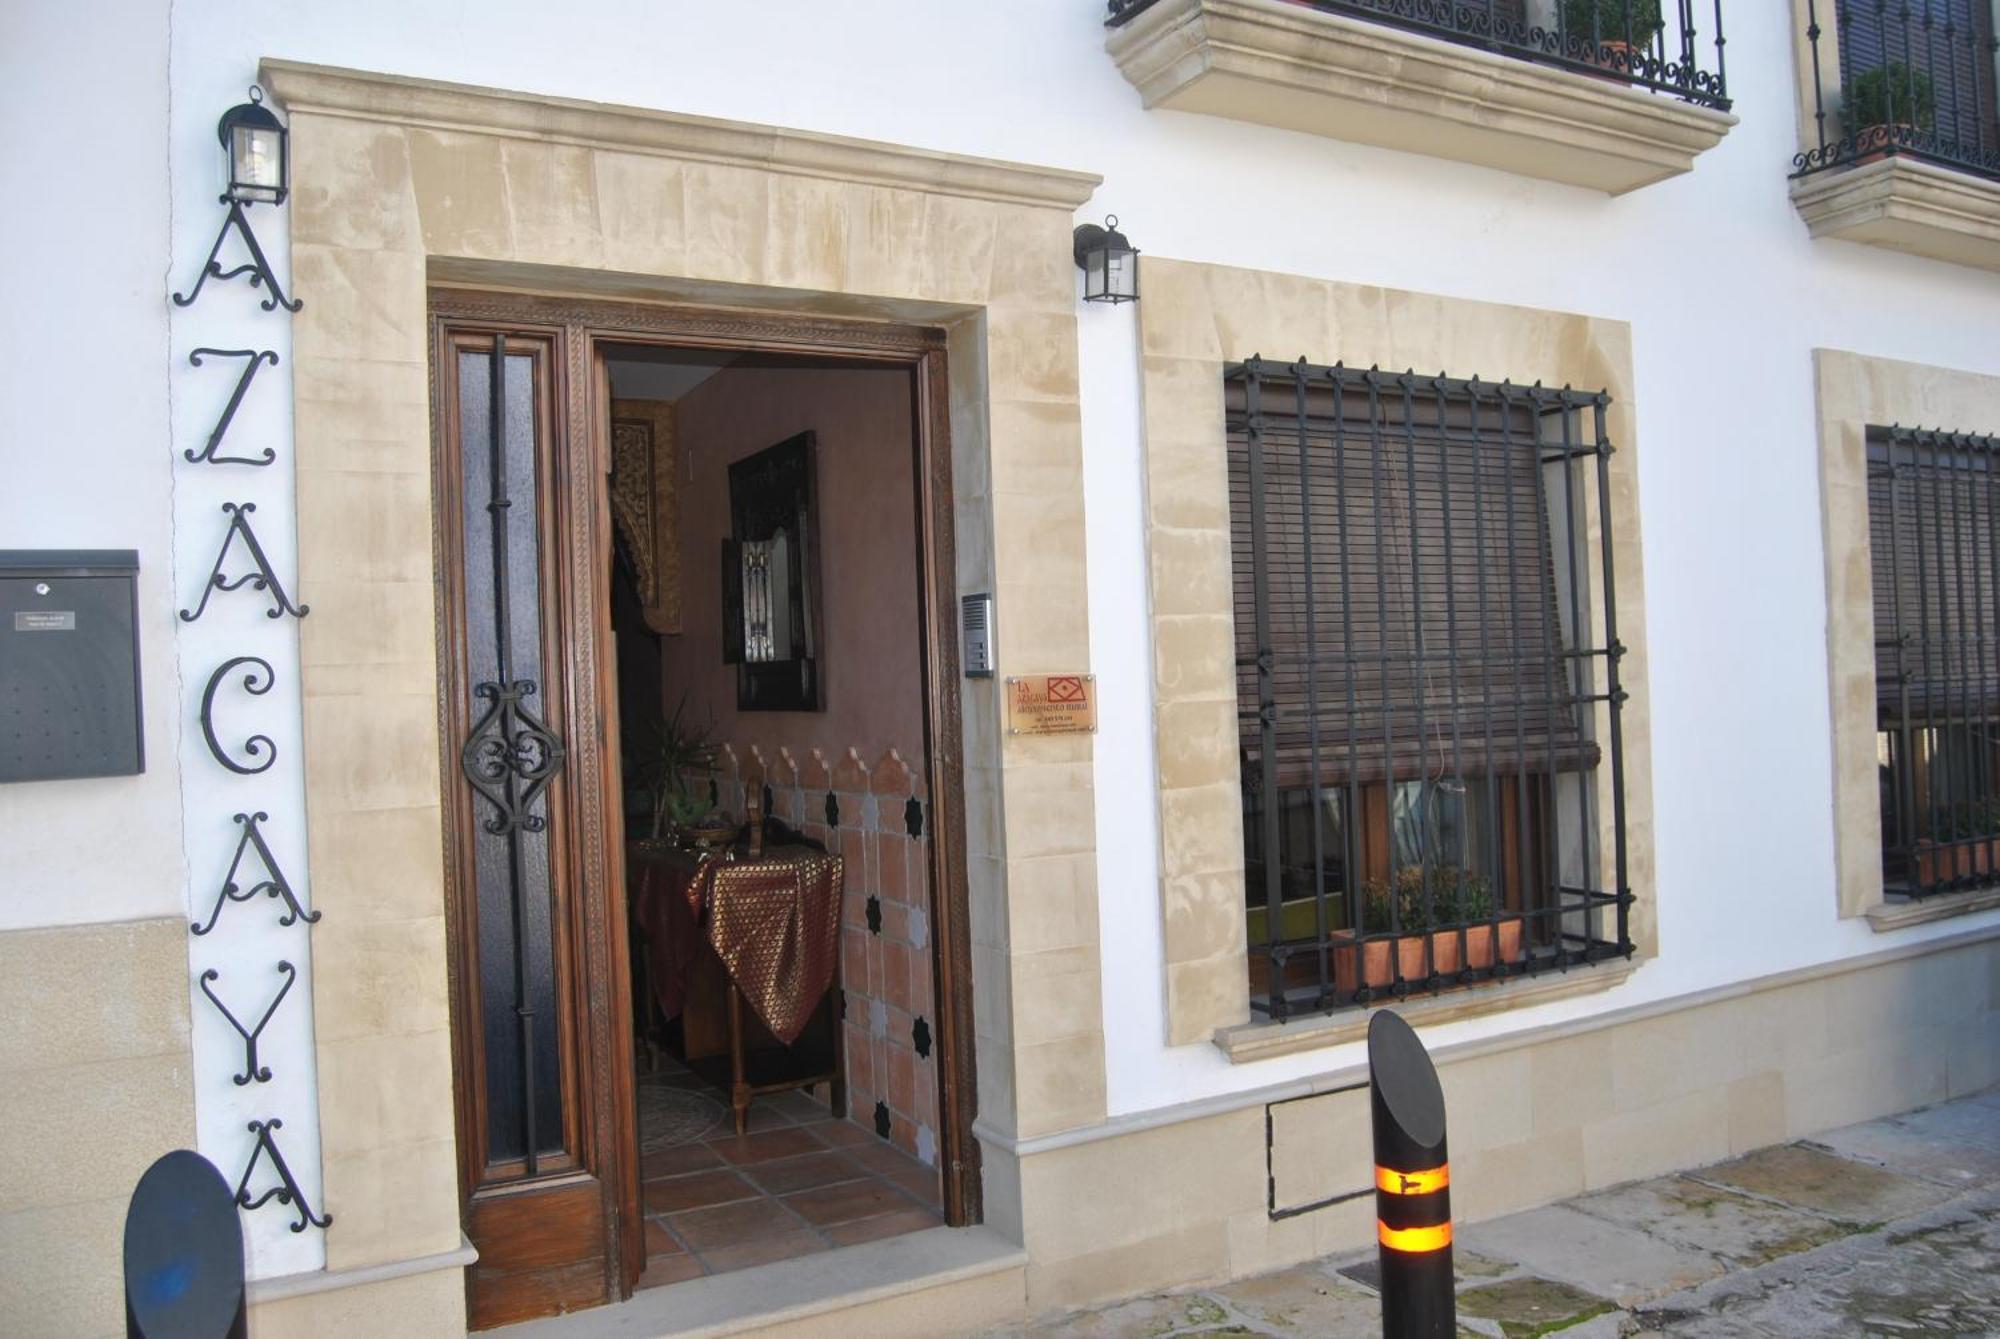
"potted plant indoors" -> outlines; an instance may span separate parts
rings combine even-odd
[[[1423,981],[1432,970],[1442,977],[1454,976],[1463,968],[1486,969],[1494,965],[1497,928],[1498,961],[1515,962],[1521,954],[1522,918],[1504,915],[1495,927],[1492,889],[1485,877],[1456,866],[1434,866],[1429,871],[1430,896],[1426,905],[1424,867],[1412,864],[1398,869],[1393,887],[1385,880],[1372,880],[1364,885],[1362,939],[1358,945],[1335,947],[1335,984],[1342,994],[1353,994],[1363,984],[1374,990],[1391,985],[1398,977],[1407,982]]]
[[[1931,131],[1935,123],[1934,85],[1928,74],[1912,70],[1900,62],[1891,61],[1858,74],[1845,89],[1841,117],[1854,143],[1857,163],[1871,162],[1884,157],[1913,133]]]
[[[1572,53],[1584,47],[1584,56],[1604,69],[1628,78],[1635,74],[1664,25],[1659,0],[1562,0],[1560,10],[1561,25]]]
[[[714,773],[718,748],[709,740],[707,728],[687,723],[685,698],[670,717],[659,721],[648,731],[640,731],[629,765],[645,790],[650,808],[649,832],[642,842],[659,845],[675,840],[711,839],[726,826],[730,836],[735,830],[725,817],[713,812],[707,792],[707,780]]]

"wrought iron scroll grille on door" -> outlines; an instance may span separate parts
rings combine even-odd
[[[535,385],[532,356],[508,351],[505,335],[495,334],[490,353],[462,352],[458,361],[464,490],[467,668],[476,716],[460,752],[461,772],[482,803],[475,805],[475,858],[490,1162],[519,1162],[526,1177],[538,1175],[542,1156],[563,1146],[558,1074],[538,1072],[538,1051],[546,1062],[556,1057],[554,936],[545,795],[565,762],[565,747],[536,710],[541,657]],[[516,594],[526,605],[517,619]]]
[[[1255,1005],[1277,1019],[1630,954],[1619,642],[1616,630],[1606,394],[1252,359],[1225,370],[1248,926]]]
[[[1895,427],[1868,432],[1868,480],[1876,660],[1878,755],[1885,886],[1889,892],[1915,897],[2000,881],[2000,691],[2000,471],[1995,471],[2000,437]]]

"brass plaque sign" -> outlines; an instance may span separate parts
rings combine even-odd
[[[1093,733],[1096,728],[1095,684],[1093,675],[1034,675],[1006,677],[1007,726],[1010,734],[1035,735]]]

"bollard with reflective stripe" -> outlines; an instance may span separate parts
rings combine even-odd
[[[1456,1332],[1451,1220],[1444,1101],[1435,1069],[1411,1027],[1398,1015],[1384,1009],[1371,1018],[1368,1041],[1376,1183],[1383,1331],[1385,1339],[1450,1339]]]

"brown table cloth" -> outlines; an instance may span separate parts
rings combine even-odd
[[[840,857],[805,847],[774,847],[755,860],[672,852],[649,862],[636,913],[649,942],[649,965],[663,1010],[672,1018],[684,1004],[684,973],[694,950],[694,926],[697,921],[743,996],[774,1036],[788,1045],[797,1038],[833,980],[837,962],[843,867]],[[668,895],[677,884],[682,897]]]

